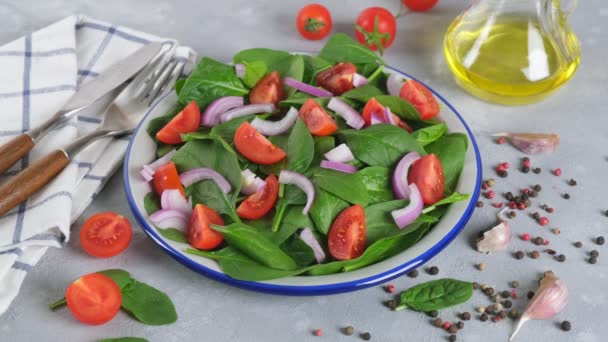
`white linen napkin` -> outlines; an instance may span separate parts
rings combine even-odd
[[[151,41],[177,42],[80,16],[71,16],[47,27],[0,47],[0,144],[41,123],[62,107],[80,85],[93,79],[114,63],[120,61],[139,48]],[[70,238],[70,226],[86,208],[121,164],[128,144],[128,137],[116,139],[108,138],[95,142],[78,154],[57,178],[18,207],[0,218],[0,314],[4,313],[18,293],[24,278],[44,254],[49,246],[60,247]],[[46,135],[24,159],[0,177],[0,182],[17,173],[31,162],[89,132],[99,126],[103,113],[89,113],[74,118],[65,126]],[[194,64],[197,55],[188,47],[177,47],[176,58],[182,58],[188,61],[186,69]],[[146,111],[145,106],[137,104],[137,110]],[[135,102],[126,104],[131,111]]]

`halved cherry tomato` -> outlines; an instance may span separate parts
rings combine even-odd
[[[218,232],[214,230],[210,227],[211,224],[220,225],[224,225],[224,222],[220,215],[212,209],[202,204],[197,204],[194,209],[188,226],[187,235],[188,241],[192,247],[199,249],[208,250],[212,249],[220,245],[223,240],[223,236]]]
[[[444,173],[442,165],[438,157],[434,154],[430,154],[421,158],[414,163],[411,168],[408,175],[408,183],[415,183],[418,188],[419,189],[425,205],[432,205],[443,198],[445,185]]]
[[[307,99],[299,110],[299,115],[313,135],[320,136],[325,136],[333,134],[338,128],[334,119],[313,99]]]
[[[122,296],[120,288],[112,279],[105,275],[97,273],[91,273],[76,280],[67,287],[66,294],[66,299],[67,305],[72,314],[81,322],[93,325],[97,325],[105,323],[111,320],[119,311],[122,301]]]
[[[258,164],[267,165],[277,163],[286,156],[286,153],[280,148],[271,143],[271,142],[247,122],[244,122],[236,131],[234,137],[234,142],[238,151],[249,160]]]
[[[182,142],[180,135],[196,131],[199,127],[201,116],[198,104],[193,100],[167,124],[156,134],[156,138],[160,141],[166,144],[178,144]]]
[[[373,113],[375,113],[381,117],[384,117],[384,113],[385,109],[375,98],[371,98],[366,104],[363,109],[362,117],[368,127],[371,123],[371,118]],[[392,113],[392,117],[396,124],[403,129],[411,133],[413,132],[413,129],[404,121],[396,115]]]
[[[180,191],[185,198],[184,189],[182,185],[174,162],[170,162],[164,165],[163,165],[156,170],[154,174],[152,183],[158,195],[162,195],[162,191],[169,189],[176,189]]]
[[[262,189],[246,198],[239,206],[237,209],[237,213],[241,218],[253,220],[259,219],[268,213],[274,206],[277,200],[279,188],[278,180],[274,174],[270,174],[265,181],[265,185]]]
[[[360,205],[354,205],[342,211],[333,223],[328,235],[328,243],[329,251],[334,258],[338,260],[348,260],[356,258],[362,255],[365,249],[366,235],[366,222],[364,210]]]
[[[119,254],[127,248],[132,238],[132,226],[128,219],[122,216],[112,212],[103,212],[94,215],[87,219],[81,229],[80,234],[80,244],[87,253],[93,256],[102,258],[111,257]]]
[[[296,25],[299,32],[304,38],[311,40],[320,40],[327,36],[331,30],[332,26],[332,21],[330,13],[325,6],[318,4],[311,4],[305,6],[300,10],[296,19]]]
[[[402,0],[403,4],[413,11],[426,11],[431,9],[437,4],[439,0]]]
[[[411,103],[418,111],[422,120],[429,120],[435,117],[440,111],[439,105],[432,93],[429,89],[420,83],[414,80],[407,80],[402,86],[400,92],[400,97]]]
[[[357,39],[360,43],[365,45],[372,50],[378,50],[382,53],[383,49],[390,47],[394,40],[396,35],[396,20],[394,15],[386,9],[381,7],[370,7],[361,12],[358,17],[356,23],[356,35]]]
[[[322,71],[317,74],[316,79],[317,84],[329,91],[335,95],[340,95],[354,87],[352,82],[354,74],[356,73],[356,68],[353,63],[345,62],[337,64],[330,68]]]
[[[282,82],[278,72],[274,71],[261,78],[252,89],[249,96],[251,104],[272,103],[276,106],[278,106],[280,101],[283,101],[286,97]]]

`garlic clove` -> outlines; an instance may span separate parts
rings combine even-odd
[[[501,133],[493,135],[496,136],[506,137],[512,145],[527,154],[536,154],[547,153],[555,151],[559,144],[560,140],[560,136],[556,134],[528,133]]]
[[[515,336],[526,322],[530,320],[541,319],[548,319],[554,316],[560,312],[566,307],[568,300],[568,290],[565,284],[561,279],[557,278],[553,272],[547,271],[539,282],[539,287],[535,293],[534,297],[530,301],[525,311],[521,317],[510,339],[511,342]]]
[[[476,245],[478,252],[488,253],[500,250],[506,249],[510,242],[512,237],[510,224],[502,217],[502,213],[507,209],[503,209],[498,215],[500,223],[491,229],[484,232],[482,236],[477,240]]]

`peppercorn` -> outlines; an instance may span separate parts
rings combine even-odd
[[[551,214],[554,213],[554,208],[550,207],[546,209],[546,212]]]
[[[523,157],[522,160],[523,163],[528,163],[530,162],[530,158],[528,157]]]
[[[455,334],[457,333],[459,328],[458,329],[457,325],[452,325],[448,328],[448,332],[451,334]]]
[[[450,342],[456,342],[457,340],[457,336],[453,334],[451,335],[449,335],[448,340]]]
[[[552,249],[546,249],[542,252],[548,253],[550,255],[555,255],[556,253],[556,251]]]
[[[596,243],[599,245],[604,245],[605,242],[605,238],[602,236],[600,236],[596,238]]]
[[[564,331],[570,331],[571,329],[571,323],[568,321],[563,321],[560,325],[561,329]]]
[[[461,316],[461,318],[465,321],[466,321],[470,320],[471,316],[469,312],[463,312]]]
[[[443,321],[439,318],[435,318],[432,322],[433,326],[438,328],[442,327],[443,323]]]
[[[577,248],[581,248],[582,246],[582,242],[578,241],[574,243],[574,246]]]
[[[456,323],[456,325],[459,330],[463,329],[464,327],[464,322],[460,321]]]
[[[527,166],[524,165],[521,169],[522,172],[524,173],[528,173],[530,172],[530,168],[531,167]]]
[[[488,315],[484,313],[480,315],[480,319],[482,322],[486,322],[488,319]]]
[[[540,237],[538,236],[531,241],[536,245],[541,245],[543,243],[543,239]]]
[[[344,334],[350,336],[354,334],[354,327],[352,326],[348,326],[344,328],[343,331]]]
[[[482,190],[486,190],[489,189],[489,185],[484,181],[482,184]]]
[[[538,168],[534,168],[532,171],[536,174],[540,174],[542,170],[543,169],[536,167]]]
[[[564,199],[569,200],[571,198],[570,194],[566,193],[564,193],[563,196]]]
[[[487,183],[489,187],[493,187],[495,183],[495,180],[493,178],[489,178],[491,179],[486,180],[486,184]]]
[[[481,208],[485,205],[484,204],[482,201],[477,201],[476,203],[476,207]]]
[[[497,301],[495,305],[494,303],[495,307],[495,311],[501,311],[503,309],[503,305],[499,302]]]
[[[532,216],[535,220],[539,220],[540,218],[541,217],[539,212],[534,212],[532,215]]]
[[[530,253],[530,257],[534,259],[538,259],[540,257],[540,253],[536,250],[535,250]]]
[[[508,192],[505,194],[505,198],[509,201],[513,201],[514,199],[514,197],[512,193],[511,192]]]
[[[525,233],[521,235],[521,239],[524,241],[529,241],[530,239],[530,235],[527,233]]]
[[[532,191],[531,191],[529,195],[531,196],[529,197],[536,198],[538,196],[538,192],[534,190]]]
[[[503,304],[504,308],[509,309],[511,308],[513,304],[511,300],[506,300]]]
[[[494,316],[492,319],[492,321],[496,323],[501,321],[503,319],[499,316]]]
[[[517,309],[514,308],[510,310],[508,314],[508,317],[512,319],[517,319],[518,317],[518,313]]]
[[[499,311],[497,314],[497,316],[501,318],[502,319],[506,318],[506,314],[505,311]]]
[[[431,275],[437,275],[439,272],[439,268],[437,266],[433,266],[428,269],[428,273]]]
[[[477,311],[482,314],[485,313],[486,308],[483,306],[481,306],[477,308]]]
[[[588,261],[591,264],[595,264],[597,261],[597,257],[593,257],[593,256],[589,258]]]
[[[524,202],[529,199],[529,195],[527,193],[523,193],[521,196],[522,201]]]
[[[317,329],[313,331],[314,336],[322,336],[323,334],[322,330],[321,329]]]
[[[487,265],[485,263],[481,263],[477,265],[477,266],[480,271],[484,271],[486,269]]]
[[[516,213],[515,211],[511,211],[507,214],[512,218],[516,217]]]
[[[576,186],[577,184],[576,180],[572,179],[571,178],[568,182],[568,185],[572,186]]]
[[[448,329],[451,327],[451,323],[449,321],[445,321],[442,326],[443,328],[447,330]]]
[[[514,199],[514,201],[518,204],[522,203],[522,198],[520,196],[516,196]]]
[[[559,254],[561,255],[558,255],[556,259],[558,260],[556,261],[563,262],[566,260],[566,256],[563,254]]]
[[[389,300],[385,302],[385,304],[389,309],[394,310],[396,308],[397,304],[395,300]]]
[[[371,338],[371,334],[369,332],[364,332],[366,333],[363,333],[359,336],[364,340],[369,341]]]
[[[551,172],[556,176],[561,176],[562,172],[560,168],[556,168],[558,169],[555,169]]]
[[[484,283],[485,284],[481,284],[480,287],[482,291],[485,291],[488,287],[488,285]]]
[[[533,189],[538,192],[539,192],[543,189],[542,188],[540,184],[537,184],[533,186]]]
[[[608,216],[608,210],[605,211],[605,216]]]
[[[599,252],[596,250],[592,250],[591,252],[590,250],[590,255],[591,257],[595,257],[595,258],[599,257]]]
[[[552,232],[556,235],[559,235],[561,232],[560,228],[555,228],[553,230],[552,228]]]
[[[495,292],[493,288],[489,287],[484,290],[484,294],[486,294],[488,296],[492,296]]]
[[[508,176],[508,172],[505,170],[501,170],[497,172],[498,176],[502,178],[506,178]]]
[[[485,313],[492,314],[496,311],[496,307],[493,303],[492,305],[487,306],[485,310]]]
[[[433,310],[426,313],[431,317],[433,317],[433,318],[438,316],[438,312],[437,310]]]
[[[530,206],[531,208],[532,203],[530,199],[526,199],[524,202],[525,207],[529,208]]]
[[[478,284],[480,283],[474,282],[472,284],[473,289],[475,290],[479,289],[480,285]]]
[[[515,258],[519,260],[523,259],[525,255],[524,252],[520,251],[517,251],[515,254]]]
[[[526,207],[525,203],[519,203],[517,207],[519,210],[524,210]]]
[[[533,298],[535,293],[533,291],[529,291],[527,294],[527,298],[530,299],[532,299]]]

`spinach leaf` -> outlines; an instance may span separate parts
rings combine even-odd
[[[419,218],[403,229],[399,229],[396,225],[391,213],[394,210],[400,209],[406,206],[409,201],[403,200],[394,200],[386,202],[380,203],[365,208],[366,226],[366,241],[367,245],[371,245],[380,239],[400,234],[405,231],[414,230],[418,229],[422,224],[433,223],[437,222],[437,219],[429,215],[420,215]]]
[[[429,153],[434,153],[440,160],[443,168],[445,181],[445,194],[447,195],[453,192],[457,184],[459,176],[464,166],[464,162],[466,151],[466,140],[462,137],[466,138],[467,137],[460,133],[454,133],[446,135],[425,147]]]
[[[349,207],[348,203],[340,198],[316,186],[315,199],[309,213],[312,220],[319,231],[326,235],[336,217],[344,210]]]
[[[311,134],[309,130],[302,120],[298,118],[291,131],[287,144],[286,152],[288,161],[287,166],[289,170],[300,173],[304,173],[308,168],[314,156],[314,142]]]
[[[259,61],[263,62],[267,66],[269,71],[273,71],[274,66],[282,59],[290,55],[284,51],[262,48],[254,48],[240,51],[233,57],[233,61],[235,64],[240,63]]]
[[[321,161],[325,159],[324,154],[336,147],[335,140],[334,136],[324,136],[320,137],[313,137],[314,143],[314,155],[313,159],[311,163],[313,165],[319,165]]]
[[[305,227],[314,228],[314,225],[309,216],[302,213],[304,205],[295,205],[289,207],[286,209],[282,220],[280,224],[280,229],[276,232],[270,232],[266,233],[269,240],[278,245],[282,244],[285,241],[299,229]]]
[[[301,92],[297,92],[286,99],[280,102],[280,106],[289,107],[294,106],[292,107],[300,108],[308,99],[312,98],[323,107],[326,107],[329,102],[331,98],[329,97],[317,97],[313,98],[311,95]]]
[[[164,229],[156,227],[156,228],[162,236],[169,240],[182,243],[188,243],[185,233],[180,230],[173,228],[166,228]]]
[[[384,124],[377,124],[362,130],[345,130],[340,133],[346,141],[356,158],[371,166],[379,166],[392,167],[405,153],[414,151],[422,155],[427,154],[411,135],[404,130],[396,126]]]
[[[376,96],[376,100],[380,103],[385,107],[390,107],[391,112],[399,116],[400,118],[411,121],[421,121],[420,116],[418,112],[412,104],[405,100],[397,96],[387,95],[382,95],[380,96]]]
[[[314,173],[313,182],[322,189],[350,203],[358,204],[364,207],[368,205],[370,199],[365,186],[361,178],[358,174],[348,174],[337,171],[326,169],[319,169]]]
[[[217,99],[224,96],[243,96],[249,93],[235,73],[234,67],[219,62],[205,56],[199,63],[197,67],[186,80],[179,95],[178,100],[180,104],[185,105],[194,100],[198,103],[201,108],[204,108],[212,102]]]
[[[217,252],[209,252],[192,249],[186,249],[185,252],[191,254],[217,260],[223,272],[233,278],[248,281],[260,281],[269,280],[296,275],[307,271],[310,267],[293,270],[281,270],[268,267],[252,259],[235,248],[229,246]]]
[[[233,222],[241,222],[236,212],[234,204],[238,195],[238,190],[235,190],[234,194],[231,199],[221,190],[213,180],[204,180],[193,184],[185,189],[186,194],[189,198],[191,195],[194,205],[199,203],[204,204],[220,214],[227,215]]]
[[[119,338],[109,338],[100,340],[99,342],[148,342],[148,340],[144,338],[134,337],[123,337]]]
[[[447,126],[444,122],[437,124],[433,125],[423,128],[419,129],[412,133],[412,134],[421,146],[425,146],[437,140],[443,136],[447,131]]]
[[[288,206],[293,205],[302,205],[306,203],[307,199],[305,193],[297,187],[293,185],[286,185],[280,184],[279,198],[278,202],[275,207],[275,214],[273,218],[272,227],[272,231],[274,232],[278,231],[282,221],[284,213]]]
[[[144,197],[144,208],[148,216],[149,215],[150,215],[161,209],[160,203],[160,199],[156,193],[157,192],[151,191]]]
[[[432,211],[437,208],[436,207],[461,201],[467,200],[470,196],[467,194],[461,194],[457,192],[455,192],[450,195],[437,202],[431,206],[428,207],[423,209],[423,213],[427,213]]]
[[[221,233],[229,244],[253,259],[269,267],[284,270],[296,270],[297,266],[294,260],[285,253],[269,239],[254,228],[242,223],[234,223],[224,227],[215,225],[211,225],[213,229]]]
[[[248,88],[253,88],[256,84],[267,72],[267,65],[262,61],[253,61],[249,62],[244,62],[245,68],[245,73],[243,77],[243,82]]]
[[[341,95],[342,97],[357,101],[364,103],[367,103],[370,99],[375,97],[385,95],[381,90],[374,86],[369,84],[360,87],[354,88],[348,91]]]
[[[314,252],[311,247],[306,244],[297,234],[294,234],[286,240],[280,247],[281,249],[295,261],[298,267],[305,267],[309,265],[315,261]]]
[[[293,78],[299,81],[303,80],[305,65],[303,57],[300,55],[289,55],[280,59],[274,64],[269,66],[275,69],[279,73],[282,78],[289,77]]]
[[[177,148],[176,147],[175,145],[158,144],[157,151],[156,149],[156,154],[157,158],[161,158],[162,157],[171,151]]]
[[[179,94],[183,88],[184,84],[185,84],[186,80],[187,79],[184,78],[176,80],[174,85],[174,89],[177,95],[179,96]]]
[[[307,55],[303,55],[304,63],[304,75],[302,80],[306,83],[314,85],[316,81],[315,77],[319,72],[328,68],[332,66],[332,64],[325,60],[319,57],[315,56]]]
[[[391,179],[392,173],[389,168],[381,166],[371,166],[363,169],[357,172],[366,188],[370,198],[370,204],[373,204],[390,201],[394,198],[393,192],[391,188]]]
[[[220,137],[228,143],[231,144],[234,140],[234,136],[236,131],[241,125],[244,121],[251,122],[255,117],[255,115],[249,115],[247,116],[239,117],[226,122],[220,124],[213,127],[208,135],[215,137]]]
[[[349,36],[343,33],[336,33],[329,39],[318,55],[318,57],[322,58],[334,64],[340,62],[350,62],[354,64],[371,64],[375,65],[378,63],[384,64],[383,59],[375,53],[363,45],[357,42]]]
[[[162,116],[152,119],[148,125],[146,130],[150,137],[152,137],[156,142],[156,134],[168,123],[185,107],[179,104],[176,104],[168,113]]]
[[[454,279],[445,278],[431,281],[417,285],[401,293],[399,303],[395,310],[401,310],[407,308],[417,311],[421,311],[425,312],[435,310],[439,310],[457,305],[468,301],[473,296],[473,287],[471,282],[467,282]]]
[[[142,323],[153,325],[161,325],[173,323],[177,320],[177,314],[174,306],[171,300],[166,294],[151,286],[133,279],[125,287],[122,291],[122,302],[121,307]]]

